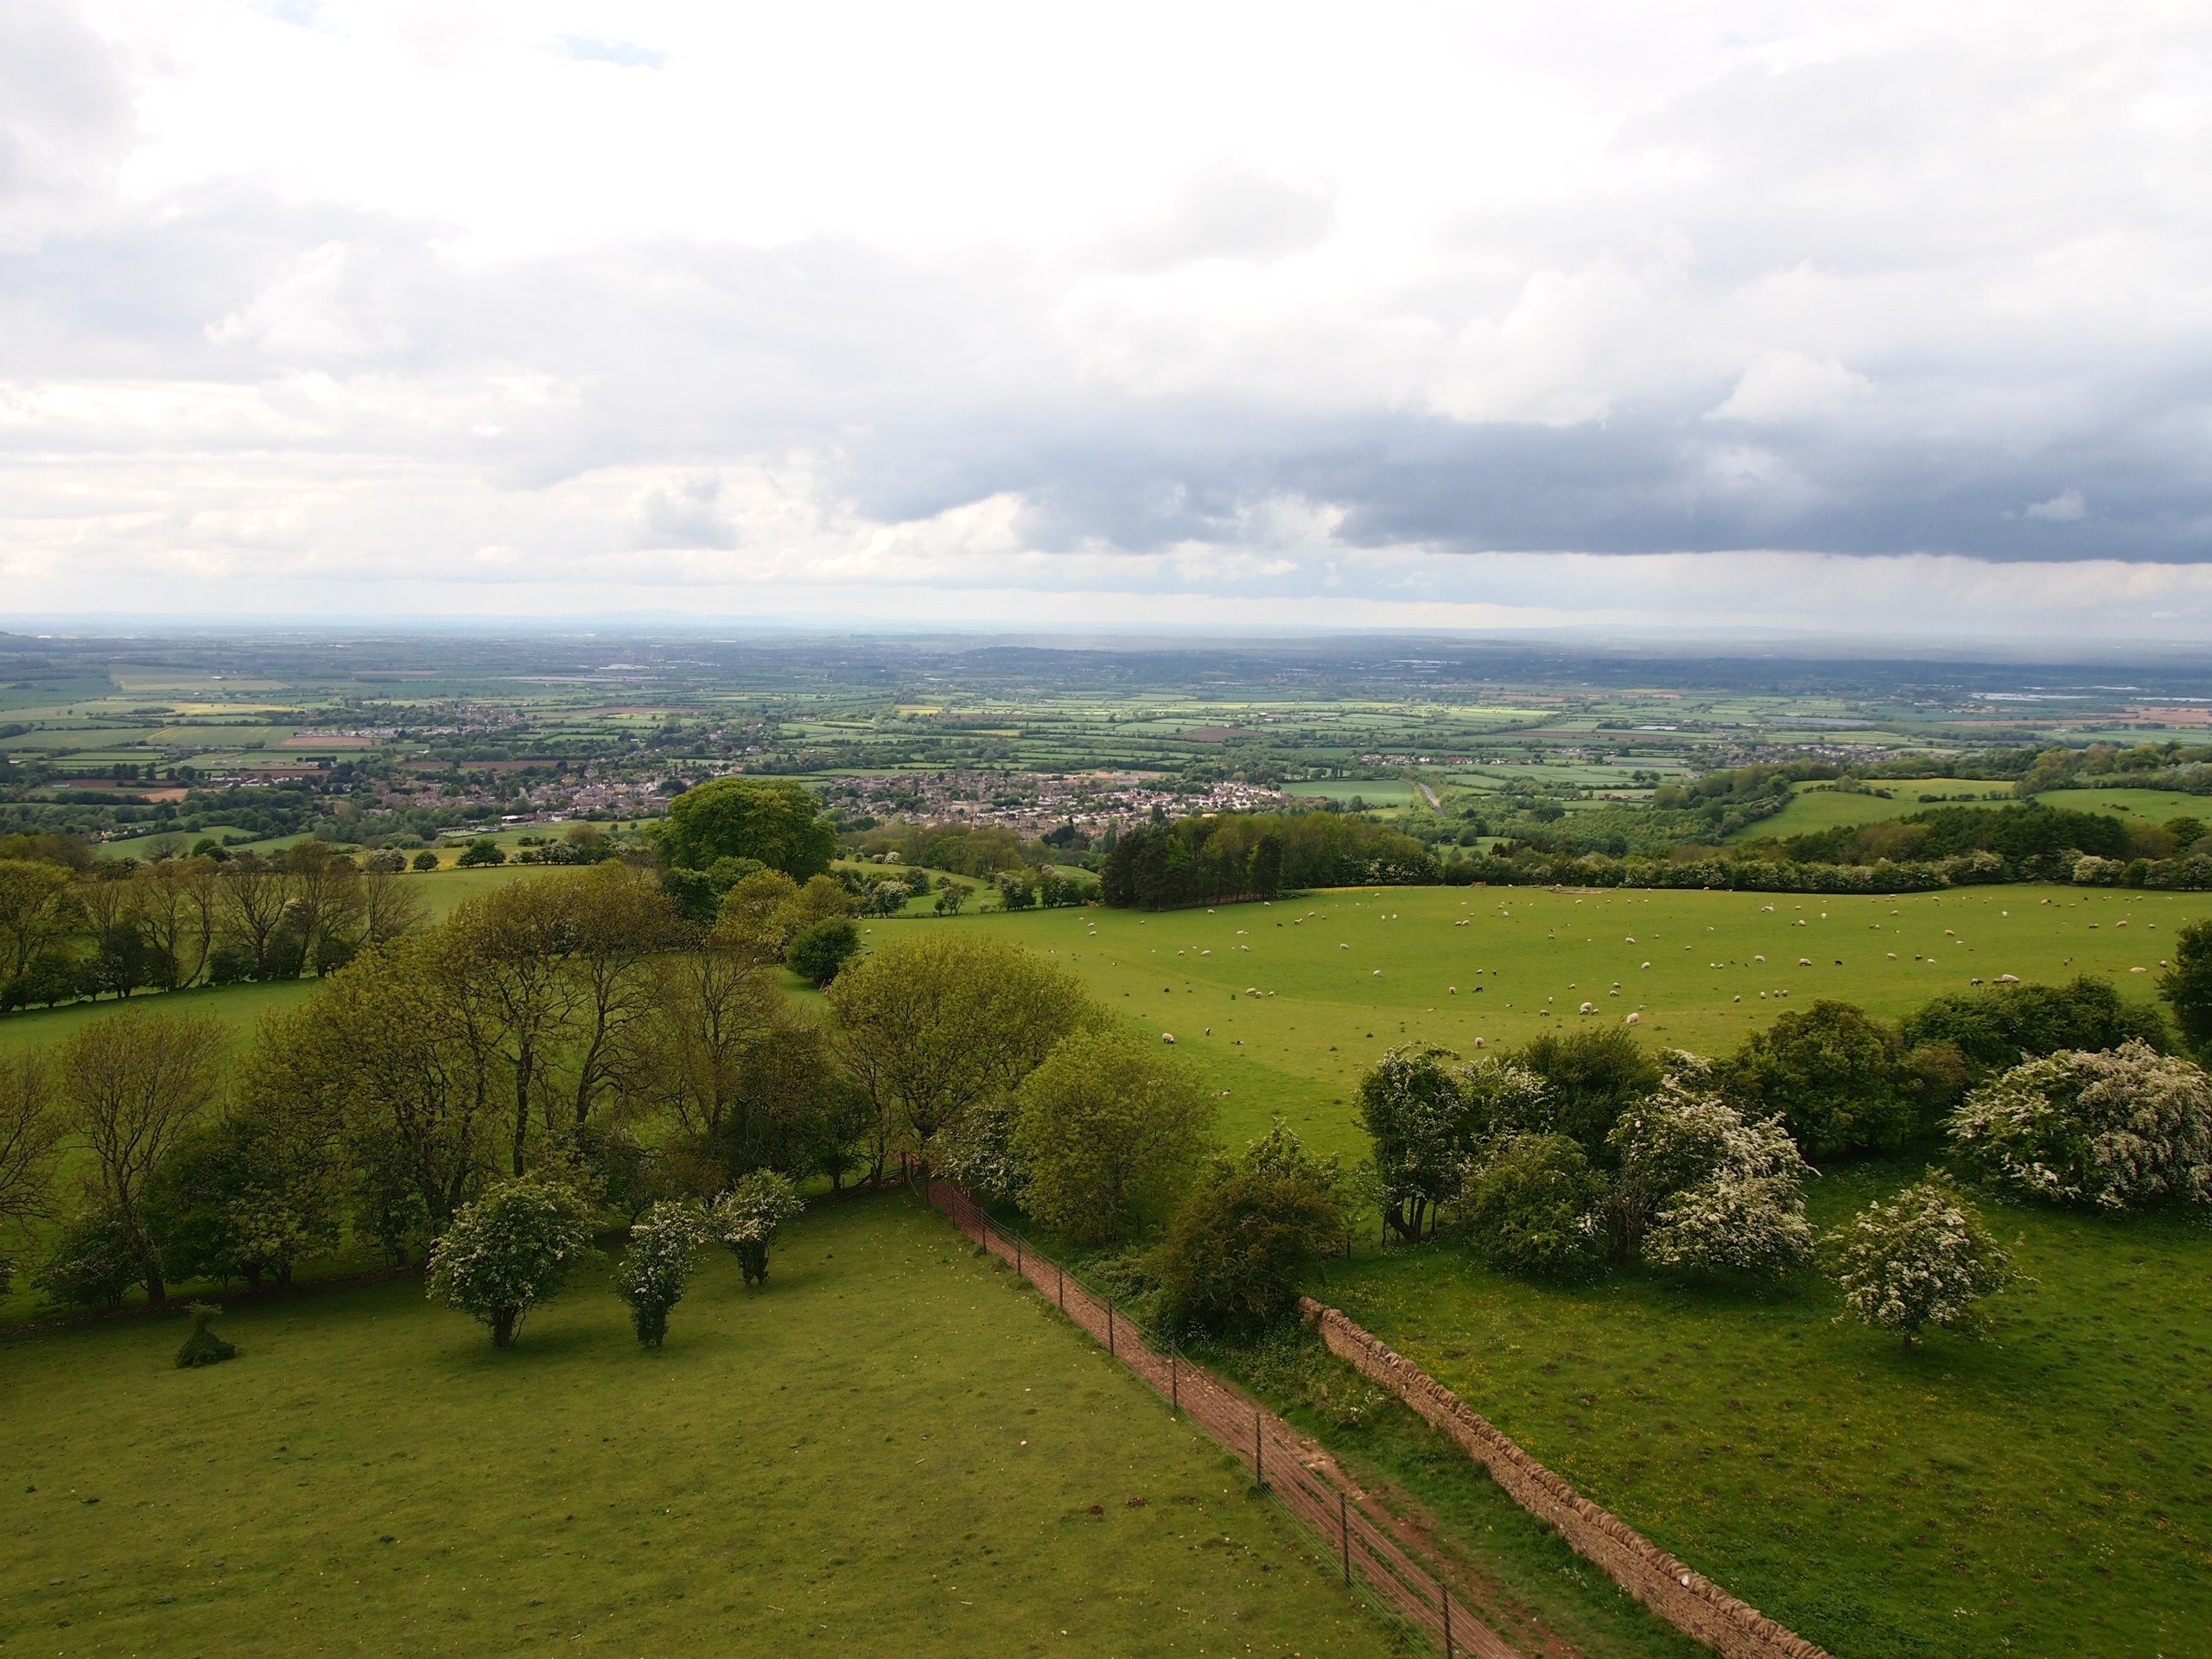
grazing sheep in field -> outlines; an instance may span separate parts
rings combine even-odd
[[[1173,1046],[1177,1040],[1173,1034],[1167,1033],[1161,1033],[1160,1041],[1165,1045]]]
[[[1624,1024],[1628,1026],[1635,1026],[1640,1024],[1640,1013],[1631,1012],[1625,1018]]]

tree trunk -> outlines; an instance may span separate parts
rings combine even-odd
[[[493,1311],[491,1325],[494,1350],[506,1350],[513,1345],[520,1310],[513,1308],[499,1308]]]
[[[144,1268],[143,1281],[149,1303],[157,1305],[166,1300],[166,1287],[164,1280],[159,1266],[149,1262]]]
[[[533,1058],[526,1046],[518,1057],[517,1067],[517,1093],[512,1160],[513,1174],[518,1178],[524,1173],[525,1147],[529,1122],[529,1094]]]

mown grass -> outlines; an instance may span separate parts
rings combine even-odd
[[[249,1304],[223,1321],[243,1357],[200,1372],[171,1369],[181,1320],[136,1319],[0,1341],[0,1455],[11,1478],[0,1504],[0,1641],[42,1655],[582,1652],[1385,1655],[1395,1643],[1217,1451],[1037,1301],[1011,1295],[934,1214],[895,1197],[825,1208],[790,1230],[766,1294],[746,1294],[731,1264],[713,1260],[677,1313],[664,1352],[639,1351],[620,1305],[595,1274],[532,1315],[516,1351],[495,1354],[480,1326],[426,1302],[414,1281]]]
[[[1632,1268],[1567,1287],[1498,1276],[1450,1243],[1363,1255],[1331,1274],[1330,1298],[1382,1338],[1422,1365],[1580,1489],[1765,1611],[1835,1653],[1861,1659],[2004,1654],[2147,1656],[2202,1653],[2212,1603],[2212,1236],[2201,1222],[2162,1217],[2114,1220],[2006,1207],[1988,1212],[2028,1279],[1992,1305],[1987,1341],[1938,1335],[1913,1351],[1837,1316],[1835,1294],[1817,1279],[1765,1295],[1683,1287]],[[1815,1184],[1811,1211],[1826,1226],[1921,1173],[1918,1160],[1854,1165]]]

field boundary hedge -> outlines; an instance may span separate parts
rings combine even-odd
[[[1554,1527],[1571,1546],[1667,1623],[1728,1659],[1832,1659],[1824,1650],[1781,1625],[1704,1577],[1589,1500],[1465,1404],[1456,1394],[1338,1311],[1310,1298],[1300,1298],[1300,1312],[1316,1327],[1329,1349],[1452,1438],[1528,1511]]]

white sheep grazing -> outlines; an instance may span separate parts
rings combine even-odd
[[[1586,1015],[1593,1014],[1597,1011],[1593,1001],[1585,1001],[1580,1005],[1580,1013]]]
[[[1167,1033],[1162,1033],[1160,1039],[1164,1045],[1173,1046],[1177,1040],[1173,1034]]]
[[[1636,1026],[1640,1024],[1640,1013],[1631,1012],[1625,1018],[1624,1023],[1628,1026]]]

